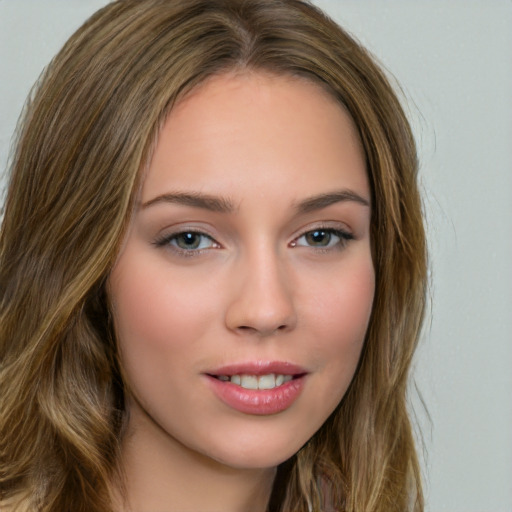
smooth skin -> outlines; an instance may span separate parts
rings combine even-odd
[[[122,468],[126,476],[127,495],[118,510],[140,512],[256,512],[266,510],[276,466],[296,453],[320,427],[342,399],[355,372],[369,321],[374,293],[374,272],[370,247],[370,192],[362,148],[353,122],[344,109],[320,87],[304,79],[248,72],[213,77],[176,104],[163,127],[141,189],[140,199],[124,245],[108,283],[127,394],[128,426],[122,449]],[[307,371],[302,392],[289,408],[274,415],[245,414],[223,403],[209,385],[207,374],[222,365],[275,360],[299,365]]]

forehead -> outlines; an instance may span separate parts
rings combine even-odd
[[[348,187],[365,192],[368,186],[362,147],[352,119],[340,103],[321,86],[303,78],[272,75],[254,72],[226,74],[212,77],[189,93],[175,105],[162,128],[143,188],[143,202],[166,189],[208,188],[208,192],[221,193],[226,185],[236,189],[236,183],[244,184],[250,179],[256,187],[289,188],[292,182],[299,180],[310,194],[317,192],[311,188]]]

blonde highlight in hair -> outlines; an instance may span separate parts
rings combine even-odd
[[[296,0],[119,0],[98,11],[71,38],[48,67],[26,111],[14,157],[0,241],[0,387],[3,391],[0,406],[0,499],[13,501],[13,510],[110,512],[124,418],[124,390],[104,286],[125,234],[144,169],[163,121],[178,99],[211,76],[231,71],[258,71],[309,79],[329,91],[352,116],[363,143],[372,193],[371,241],[376,277],[376,292],[370,323],[357,373],[340,405],[308,443],[279,469],[268,510],[284,512],[331,511],[360,512],[423,511],[419,468],[406,403],[408,372],[422,323],[426,290],[426,246],[417,181],[417,156],[409,124],[387,78],[364,49],[332,21],[309,3]]]

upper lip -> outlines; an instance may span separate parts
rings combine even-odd
[[[249,362],[234,363],[222,366],[210,371],[204,372],[207,374],[213,376],[218,376],[222,375],[229,376],[246,374],[259,376],[268,374],[272,374],[290,375],[294,376],[301,375],[308,373],[303,367],[289,362],[279,361],[253,361]]]

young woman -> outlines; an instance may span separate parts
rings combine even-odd
[[[422,511],[423,504],[418,464],[405,401],[409,366],[421,326],[425,297],[426,249],[416,177],[416,152],[409,125],[388,81],[364,49],[312,5],[299,0],[118,0],[98,12],[76,32],[49,66],[25,114],[14,159],[1,235],[1,355],[0,477],[2,510],[147,512],[202,511]]]

